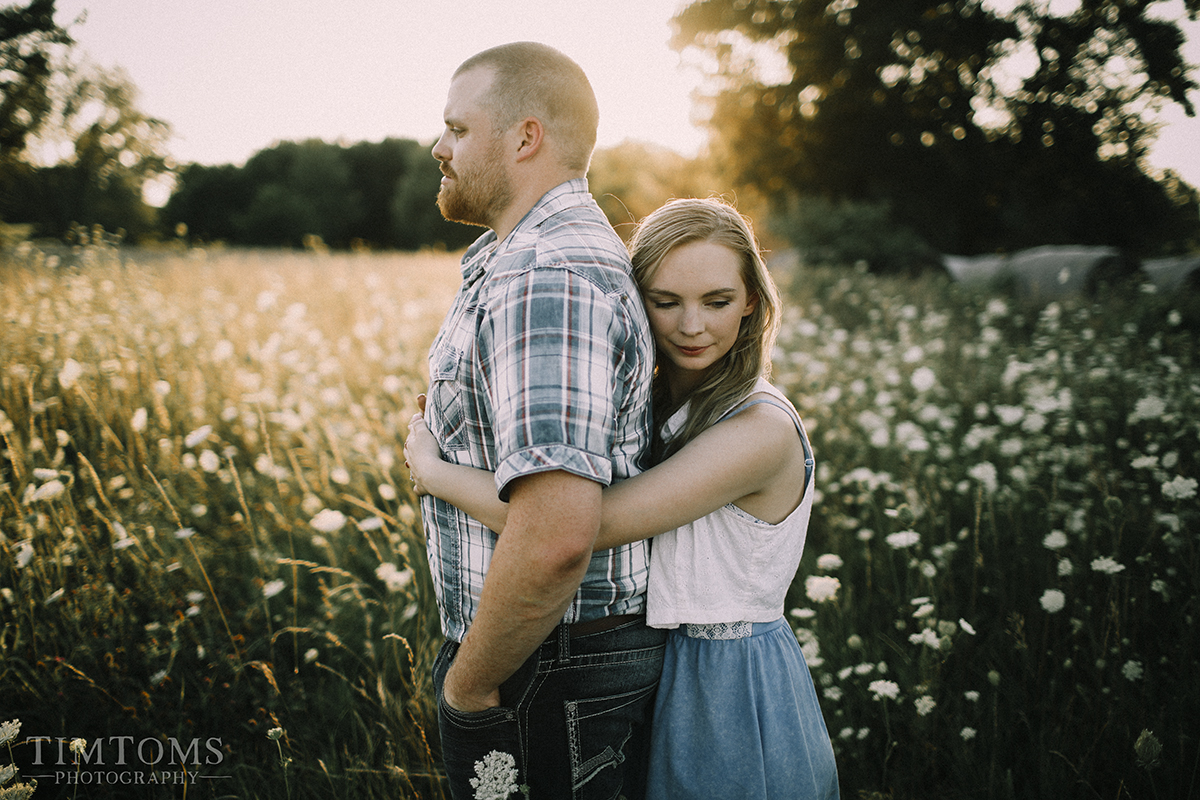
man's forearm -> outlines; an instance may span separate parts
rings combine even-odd
[[[444,691],[449,705],[464,711],[480,710],[499,704],[498,687],[532,654],[556,626],[570,604],[587,569],[599,521],[600,485],[559,471],[522,478],[513,488],[505,533],[497,543],[482,592],[479,609],[448,674]]]

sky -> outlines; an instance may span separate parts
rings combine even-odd
[[[704,78],[697,64],[669,48],[670,19],[686,0],[287,0],[58,0],[56,21],[69,28],[79,51],[100,67],[121,67],[137,88],[139,110],[173,126],[168,150],[178,163],[241,164],[254,153],[280,141],[312,138],[350,143],[396,137],[432,143],[440,133],[446,93],[454,68],[469,56],[487,47],[515,40],[537,40],[555,46],[577,60],[591,79],[602,111],[598,145],[611,146],[630,139],[653,142],[692,156],[702,148],[706,136],[696,121],[692,96]],[[1167,123],[1150,155],[1153,167],[1175,169],[1191,184],[1200,188],[1200,117],[1189,118],[1174,108],[1161,117]],[[1200,66],[1200,22],[1185,22],[1187,62]],[[1182,0],[1171,0],[1158,15],[1182,19]],[[1200,90],[1190,96],[1200,112]]]

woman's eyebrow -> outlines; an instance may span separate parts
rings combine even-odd
[[[702,297],[722,296],[729,295],[735,295],[737,291],[736,288],[728,287],[726,288],[715,289],[705,293]],[[673,297],[678,298],[682,295],[663,289],[650,288],[646,290],[644,294],[651,295]]]

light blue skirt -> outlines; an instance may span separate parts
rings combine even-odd
[[[681,800],[685,798],[765,800],[772,797],[789,800],[837,800],[839,792],[835,759],[810,672],[793,632],[782,618],[772,623],[754,623],[750,637],[717,640],[692,638],[676,630],[670,633],[655,707],[647,798],[651,800]]]

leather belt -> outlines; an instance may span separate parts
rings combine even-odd
[[[573,638],[608,631],[630,622],[643,618],[640,614],[623,614],[603,617],[593,620],[575,623],[568,626],[569,636]]]

